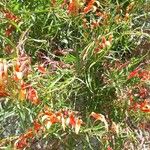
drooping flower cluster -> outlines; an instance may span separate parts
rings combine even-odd
[[[40,113],[38,117],[39,117],[39,118],[43,123],[45,125],[46,129],[49,129],[51,126],[52,125],[56,123],[60,123],[62,126],[63,130],[65,130],[66,126],[70,126],[73,129],[74,128],[76,134],[78,134],[80,127],[83,122],[82,121],[78,116],[77,118],[77,112],[76,112],[69,110],[62,110],[55,112],[52,111],[48,109],[45,109],[44,111]]]
[[[19,55],[16,61],[14,62],[10,62],[9,66],[10,65],[13,68],[10,73],[9,76],[7,71],[8,69],[8,64],[6,60],[0,60],[0,97],[10,96],[11,98],[11,95],[14,96],[13,93],[13,92],[16,93],[18,94],[18,96],[17,98],[22,101],[27,99],[28,100],[32,103],[36,105],[40,103],[40,102],[37,91],[36,90],[31,84],[27,84],[24,80],[29,77],[28,76],[31,72],[31,65],[30,58],[25,54],[23,55]],[[17,86],[12,87],[15,88],[11,93],[8,93],[7,90],[9,88],[8,81],[11,86],[10,81],[12,84],[14,81]]]
[[[14,80],[17,81],[21,80],[25,77],[27,77],[30,72],[31,74],[31,62],[30,58],[27,54],[23,53],[24,54],[19,55],[15,63],[14,64]]]
[[[25,133],[19,136],[19,138],[15,141],[14,146],[14,147],[18,149],[22,149],[29,146],[29,141],[30,141],[34,140],[35,136],[36,135],[41,133],[45,133],[46,131],[50,129],[53,124],[61,124],[63,130],[65,131],[65,130],[67,126],[72,128],[76,134],[78,134],[81,126],[83,123],[82,119],[81,119],[77,116],[77,112],[76,112],[69,110],[66,109],[57,111],[55,112],[51,110],[47,107],[43,110],[43,111],[39,113],[37,120],[35,120],[33,124],[33,128],[31,128]]]
[[[72,129],[76,134],[78,134],[81,126],[82,125],[84,124],[82,120],[78,115],[78,112],[73,111],[68,109],[62,109],[58,111],[54,111],[52,110],[47,106],[45,106],[42,111],[38,114],[36,119],[33,123],[33,127],[28,129],[27,132],[19,136],[17,140],[15,141],[14,146],[17,149],[22,149],[26,147],[29,147],[33,140],[34,142],[35,137],[39,136],[43,136],[41,135],[48,132],[51,127],[55,124],[59,124],[62,126],[62,130],[65,131],[68,127]],[[90,117],[94,118],[96,120],[93,122],[99,121],[103,122],[106,130],[111,132],[115,134],[118,134],[119,132],[119,126],[114,122],[110,123],[112,124],[110,126],[104,115],[98,113],[92,112],[90,115]]]

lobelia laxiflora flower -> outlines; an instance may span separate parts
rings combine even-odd
[[[104,115],[93,112],[89,115],[95,119],[95,121],[99,121],[98,120],[103,122],[105,125],[106,130],[108,131],[108,124]]]
[[[84,9],[84,14],[87,14],[92,8],[95,1],[96,0],[89,0],[87,3],[87,5]]]

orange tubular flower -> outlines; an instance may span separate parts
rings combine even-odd
[[[47,112],[49,111],[42,113],[41,112],[42,117],[42,121],[43,123],[46,127],[48,129],[52,126],[50,125],[57,123],[61,121],[58,119],[56,114],[52,112]]]
[[[21,80],[23,77],[23,71],[21,67],[21,64],[18,62],[17,62],[14,68],[14,80],[17,81]]]
[[[5,35],[8,37],[11,35],[14,29],[14,27],[10,25],[5,31]]]
[[[78,134],[82,123],[83,123],[81,119],[75,117],[75,115],[73,111],[71,111],[65,110],[67,111],[61,110],[56,112],[52,112],[52,111],[47,109],[45,112],[41,112],[38,116],[38,119],[42,119],[41,120],[43,124],[46,128],[46,129],[50,129],[51,125],[58,123],[62,125],[63,130],[65,131],[66,125],[69,126],[71,126],[73,130],[74,129],[75,129],[75,133]],[[44,130],[45,132],[45,127]]]
[[[95,113],[96,112],[93,112],[89,115],[91,116],[95,119],[97,119],[94,121],[98,121],[98,120],[103,122],[105,125],[106,130],[108,130],[108,124],[106,120],[104,115]]]
[[[27,97],[27,92],[30,87],[31,89],[31,85],[29,84],[24,83],[24,81],[22,79],[21,82],[19,93],[19,99],[21,100],[25,100]]]
[[[19,54],[18,59],[17,57],[17,61],[14,66],[14,79],[15,81],[19,81],[23,79],[22,78],[27,76],[31,71],[31,61],[29,56],[23,52],[24,53]]]
[[[57,118],[61,124],[64,131],[65,131],[66,125],[65,115],[64,115],[62,111],[59,111],[55,113],[57,117]]]
[[[26,83],[22,80],[21,81],[21,88],[22,90],[26,89],[31,88],[31,85]]]
[[[31,129],[27,131],[24,135],[25,138],[33,138],[34,134],[33,135],[33,130]]]
[[[146,80],[150,80],[150,71],[146,70],[142,70],[138,75],[139,78],[145,81]]]
[[[6,92],[4,87],[0,86],[0,97],[5,97],[10,95]]]
[[[19,19],[18,17],[8,10],[4,10],[3,12],[5,17],[10,20],[17,22]]]
[[[43,74],[47,74],[45,73],[47,72],[43,65],[39,65],[38,67],[38,71]]]
[[[107,150],[114,150],[109,146],[108,145]]]
[[[82,120],[77,118],[76,120],[75,129],[75,133],[78,134],[80,129],[81,125],[83,122]]]
[[[30,87],[28,91],[28,98],[27,96],[28,100],[29,100],[34,104],[36,105],[40,103],[40,100],[38,99],[38,95],[36,90],[34,88]]]
[[[93,21],[91,27],[93,29],[99,26],[99,22]]]
[[[68,6],[68,12],[75,15],[78,13],[80,5],[79,7],[79,5],[78,0],[70,0],[70,2]]]
[[[150,71],[146,70],[141,70],[143,69],[140,68],[136,69],[129,74],[128,79],[130,79],[134,77],[137,77],[144,81],[146,80],[150,80]]]
[[[87,14],[91,9],[95,1],[96,0],[90,0],[87,5],[84,9],[84,13]]]
[[[74,116],[74,112],[70,112],[69,118],[67,118],[66,123],[67,125],[71,125],[71,127],[75,129],[75,133],[78,134],[80,129],[81,125],[83,122],[81,119],[77,118]]]
[[[108,42],[104,36],[102,36],[102,44],[104,44],[104,47],[109,46],[110,46],[110,41],[108,39]]]
[[[97,119],[94,121],[100,120],[101,121],[105,119],[104,115],[95,113],[96,112],[93,112],[89,115],[91,116],[95,119]]]
[[[129,74],[128,79],[130,79],[134,77],[138,77],[138,73],[140,69],[139,68],[133,71]]]
[[[33,131],[32,130],[28,130],[30,131],[26,131],[28,132],[22,135],[15,141],[14,146],[16,149],[20,149],[20,150],[24,149],[24,148],[29,146],[28,141],[28,139],[32,139],[34,136]]]
[[[110,35],[108,40],[105,40],[107,39],[103,36],[102,35],[101,42],[95,50],[95,53],[97,53],[102,49],[110,46],[112,41],[112,35]]]
[[[69,118],[68,117],[66,121],[67,125],[72,125],[70,126],[75,127],[76,122],[75,117],[72,111],[71,113],[70,111]]]
[[[41,128],[42,130],[42,125],[37,121],[34,121],[33,125],[34,127],[34,132],[37,133]]]
[[[20,149],[21,150],[28,146],[27,140],[28,139],[23,136],[21,136],[15,141],[14,146],[16,149]]]
[[[149,113],[150,111],[150,103],[146,100],[140,104],[140,109],[141,111]]]

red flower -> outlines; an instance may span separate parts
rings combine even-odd
[[[97,120],[95,121],[100,120],[104,120],[105,116],[104,118],[104,115],[95,113],[96,112],[93,112],[89,115],[91,116],[95,119]]]
[[[129,74],[128,79],[130,79],[134,77],[137,77],[141,79],[142,80],[150,80],[150,71],[146,70],[141,70],[141,68],[139,68],[133,71]]]
[[[128,109],[136,111],[140,108],[140,104],[139,104],[135,102],[136,103],[133,103],[131,107]]]
[[[74,127],[76,123],[75,116],[74,117],[73,112],[71,112],[71,114],[69,116],[69,124],[73,127]]]
[[[75,129],[75,133],[78,134],[81,126],[81,124],[84,122],[80,119],[75,117],[74,112],[70,112],[70,114],[66,121],[67,126],[68,125],[72,125],[70,126]]]
[[[34,134],[33,135],[33,130],[31,129],[27,131],[24,135],[25,138],[33,138]]]
[[[145,88],[141,88],[139,89],[140,91],[139,90],[140,98],[146,98],[144,97],[148,96],[148,90]]]
[[[93,21],[92,24],[92,28],[95,28],[99,26],[99,22]]]
[[[34,88],[30,87],[28,91],[28,100],[29,100],[34,104],[36,105],[40,103],[40,100],[38,99],[38,95],[36,90]]]
[[[43,74],[46,74],[46,69],[42,66],[44,65],[39,65],[38,67],[38,71]]]
[[[45,124],[45,126],[48,130],[51,126],[52,125],[56,123],[60,123],[61,124],[64,131],[65,131],[66,125],[70,126],[75,129],[75,133],[78,134],[82,123],[83,123],[81,119],[75,117],[75,113],[73,111],[69,111],[69,112],[65,110],[66,111],[62,110],[61,110],[57,112],[53,112],[49,110],[46,108],[47,110],[45,112],[41,112],[38,116],[40,120],[40,117],[43,124],[44,126]]]
[[[138,77],[139,73],[138,75],[140,68],[137,69],[133,71],[129,74],[128,79],[130,79],[134,77]]]
[[[36,133],[40,130],[42,129],[42,125],[37,121],[33,121],[35,122],[33,124],[35,133]]]
[[[143,80],[150,80],[150,71],[146,70],[142,70],[139,74],[138,77],[142,79]]]
[[[68,6],[68,12],[73,14],[77,14],[79,9],[79,5],[77,0],[71,0],[71,1]]]
[[[95,50],[96,54],[97,53],[102,49],[110,46],[111,45],[110,41],[111,42],[110,38],[109,40],[105,40],[107,39],[103,36],[102,35],[101,42]]]
[[[140,104],[140,110],[144,112],[150,112],[150,103],[146,100]]]
[[[34,131],[30,130],[28,132],[22,135],[15,141],[14,146],[16,149],[20,149],[20,150],[24,149],[24,148],[29,146],[28,141],[28,139],[30,139],[34,137],[33,132]]]
[[[4,10],[3,13],[4,11],[4,16],[8,19],[16,22],[20,19],[18,17],[8,10]]]
[[[28,146],[27,139],[23,136],[22,136],[18,138],[14,144],[14,147],[17,149],[21,149],[22,150],[24,148]]]
[[[60,118],[54,113],[49,110],[48,112],[48,110],[39,114],[39,117],[41,117],[43,123],[46,127],[48,130],[50,128],[52,124],[54,124],[60,122]]]
[[[114,150],[109,146],[108,145],[107,150]]]
[[[31,88],[31,85],[26,83],[22,80],[21,83],[21,88],[22,90],[26,89]]]
[[[17,62],[15,66],[14,67],[14,80],[17,81],[21,80],[23,77],[23,70],[21,66],[20,62]]]
[[[80,129],[81,125],[83,122],[82,120],[77,118],[76,120],[75,129],[75,133],[78,134]]]
[[[5,91],[5,89],[0,86],[0,97],[5,97],[10,95]]]
[[[90,0],[87,5],[84,9],[84,13],[87,14],[91,9],[95,1],[96,0]]]
[[[95,113],[96,112],[93,112],[89,115],[91,116],[95,119],[97,119],[94,121],[98,121],[98,120],[103,122],[105,125],[106,130],[108,130],[108,124],[106,120],[104,115]]]
[[[5,35],[8,37],[11,35],[14,29],[14,28],[11,24],[5,31]]]
[[[131,109],[135,111],[139,110],[145,112],[150,112],[150,105],[149,101],[145,100],[143,101],[145,102],[136,103],[138,102],[133,103],[131,107],[130,106],[130,111]]]

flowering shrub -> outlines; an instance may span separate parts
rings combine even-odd
[[[0,126],[0,149],[84,149],[102,149],[106,150],[125,149],[139,149],[149,148],[150,146],[145,135],[149,135],[150,91],[149,46],[149,40],[148,23],[147,19],[149,14],[147,6],[149,2],[144,0],[138,1],[120,1],[76,0],[37,0],[29,1],[9,0],[0,2],[0,16],[1,20],[0,24],[1,28],[0,35]],[[140,56],[136,54],[140,52]]]

